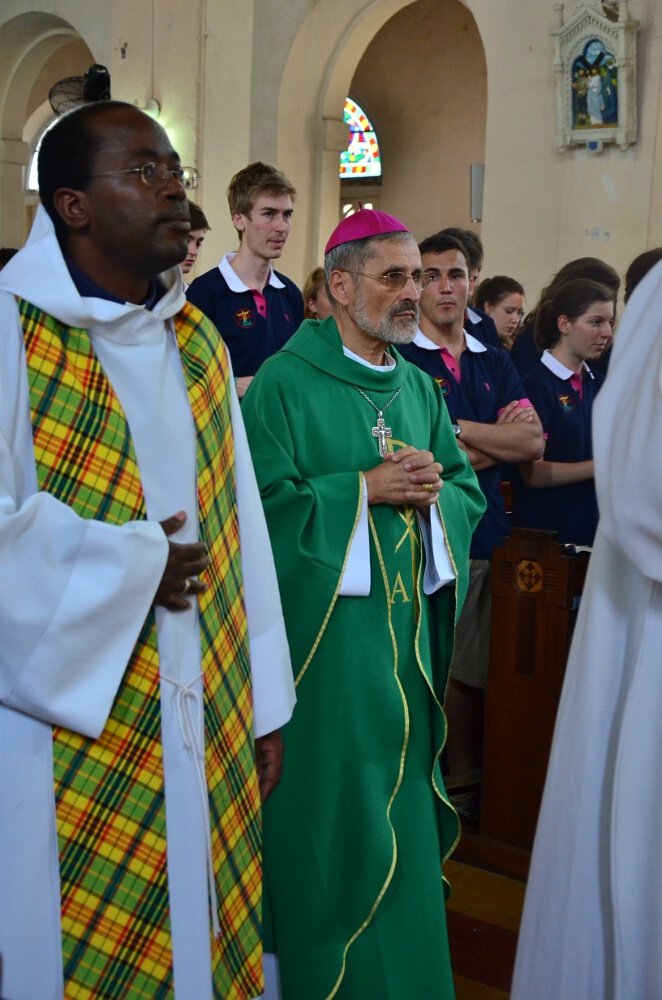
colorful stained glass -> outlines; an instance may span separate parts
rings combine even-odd
[[[349,130],[348,149],[340,153],[340,178],[345,179],[375,178],[381,176],[381,162],[379,146],[373,126],[359,105],[348,97],[345,102],[344,113],[344,121],[347,125]]]

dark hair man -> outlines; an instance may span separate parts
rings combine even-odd
[[[482,700],[487,681],[491,595],[490,588],[490,561],[493,551],[510,531],[500,490],[500,463],[540,459],[543,451],[542,428],[506,351],[482,344],[465,329],[465,315],[469,292],[469,271],[467,255],[463,245],[454,237],[440,233],[420,243],[421,260],[429,281],[421,292],[419,328],[411,344],[399,347],[402,354],[434,378],[444,395],[459,446],[465,450],[477,475],[488,506],[472,538],[470,583],[467,599],[457,630],[455,654],[451,666],[446,705],[449,720],[448,787],[454,791],[462,789],[463,798],[455,800],[459,811],[474,819],[480,768]]]
[[[161,127],[131,105],[104,101],[68,114],[45,136],[39,156],[40,207],[29,241],[0,274],[0,559],[10,584],[0,593],[0,951],[3,961],[3,994],[17,1000],[62,996],[254,996],[261,991],[258,784],[265,796],[279,777],[279,737],[274,731],[290,715],[292,699],[275,577],[226,354],[212,325],[184,299],[179,263],[185,255],[190,221],[178,156]]]
[[[441,707],[452,640],[455,608],[464,600],[470,534],[484,506],[474,475],[456,446],[442,397],[434,382],[396,354],[392,345],[410,341],[416,330],[420,292],[425,279],[415,238],[404,224],[383,212],[361,210],[339,224],[328,241],[325,256],[326,281],[333,312],[325,321],[306,321],[284,348],[263,365],[242,405],[272,540],[298,687],[298,705],[287,731],[287,775],[264,813],[267,888],[265,949],[277,949],[284,997],[422,997],[451,998],[454,994],[446,936],[442,864],[457,839],[457,820],[445,796],[439,762],[446,727]]]
[[[189,230],[186,256],[180,265],[183,274],[186,275],[191,271],[195,264],[201,247],[207,233],[211,228],[201,208],[195,203],[189,199],[190,230]]]
[[[303,318],[303,301],[300,291],[290,279],[273,269],[272,262],[281,256],[291,228],[295,189],[283,173],[272,165],[256,162],[239,171],[232,179],[227,192],[230,213],[240,241],[238,251],[224,256],[217,267],[203,274],[192,283],[188,292],[189,299],[211,318],[221,333],[230,353],[238,393],[241,398],[263,361],[277,351],[297,329]]]
[[[471,300],[483,266],[484,256],[484,251],[482,242],[477,234],[470,230],[457,227],[447,227],[440,231],[440,235],[452,236],[461,242],[466,252],[469,270],[469,299]]]
[[[465,252],[469,270],[469,293],[465,315],[465,328],[468,333],[486,345],[494,347],[503,347],[492,318],[475,305],[475,292],[483,265],[484,255],[483,245],[479,236],[471,230],[455,227],[447,227],[438,234],[452,237],[460,242]]]

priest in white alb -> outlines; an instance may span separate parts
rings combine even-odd
[[[246,1000],[262,991],[260,802],[280,779],[281,747],[278,729],[290,715],[295,697],[271,552],[226,352],[215,328],[185,299],[178,263],[185,255],[189,222],[179,159],[162,128],[130,105],[103,101],[66,115],[45,137],[39,155],[41,207],[27,245],[0,274],[0,551],[4,584],[0,593],[0,995],[16,1000],[55,1000],[64,996]]]

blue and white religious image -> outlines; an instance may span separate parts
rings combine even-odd
[[[573,61],[572,68],[572,86],[573,128],[592,128],[608,125],[612,126],[618,122],[618,74],[615,57],[598,38],[592,38],[585,47],[582,54]]]

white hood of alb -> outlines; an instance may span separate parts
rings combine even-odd
[[[35,220],[26,244],[0,272],[0,290],[19,296],[69,326],[93,328],[103,323],[109,335],[118,334],[129,322],[135,335],[137,327],[148,327],[169,319],[179,311],[185,302],[184,284],[179,266],[171,268],[158,277],[167,290],[151,311],[143,306],[129,303],[116,303],[108,300],[80,295],[69,273],[51,221],[43,206],[39,206]]]

